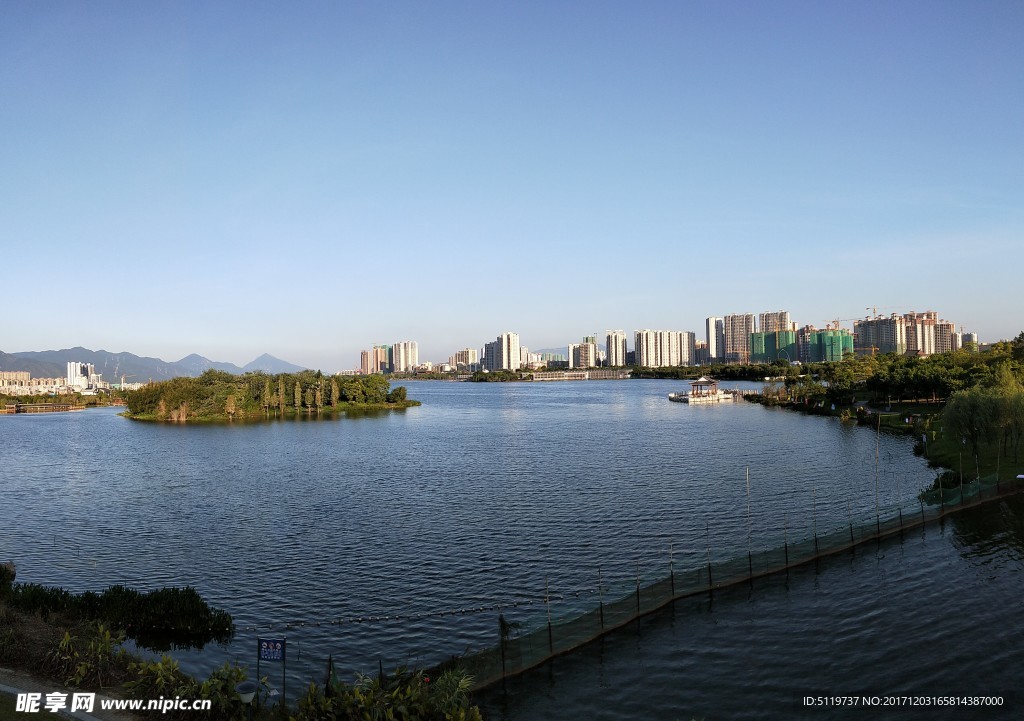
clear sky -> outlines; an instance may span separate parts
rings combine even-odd
[[[81,346],[177,360],[190,352],[242,365],[263,352],[328,371],[357,366],[359,350],[379,341],[418,340],[421,360],[440,360],[513,329],[530,348],[559,346],[610,328],[702,331],[708,315],[785,309],[801,324],[864,316],[869,305],[889,311],[933,310],[989,341],[1017,335],[1024,320],[1024,2],[804,2],[36,2],[10,0],[0,5],[0,224],[4,309],[0,316],[0,350],[11,352]]]

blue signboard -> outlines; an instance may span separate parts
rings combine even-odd
[[[285,658],[286,640],[282,638],[280,639],[258,639],[258,657],[260,661],[267,661],[284,662]]]

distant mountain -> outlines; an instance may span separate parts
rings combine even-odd
[[[196,354],[192,354],[174,363],[151,357],[142,357],[129,353],[112,353],[104,350],[94,351],[80,347],[70,349],[11,353],[0,352],[0,370],[16,371],[21,370],[29,371],[33,377],[65,377],[67,362],[79,362],[92,363],[107,382],[120,382],[122,374],[128,382],[144,382],[148,380],[163,380],[183,376],[196,377],[211,368],[237,374],[249,371],[263,370],[269,373],[296,372],[303,368],[265,354],[242,368],[230,363],[216,362]]]
[[[235,364],[215,362],[197,354],[191,354],[174,363],[176,367],[180,372],[176,375],[195,376],[200,375],[207,370],[212,368],[234,374],[240,374],[244,371]]]
[[[295,373],[304,369],[301,367],[267,354],[263,354],[243,367],[243,371],[247,372],[262,371],[269,374],[286,373]]]
[[[0,351],[0,371],[28,371],[34,377],[64,377],[66,370],[66,366],[61,366],[43,361],[25,358]]]

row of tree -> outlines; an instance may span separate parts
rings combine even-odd
[[[970,445],[973,455],[978,456],[983,443],[996,444],[997,450],[1007,456],[1012,445],[1014,462],[1018,460],[1019,447],[1024,436],[1024,374],[1017,372],[1011,364],[1004,362],[997,366],[992,376],[975,387],[953,393],[942,412],[943,424],[957,438]]]
[[[129,417],[179,421],[220,417],[239,418],[319,413],[330,410],[363,406],[407,406],[417,404],[407,399],[405,386],[390,390],[388,381],[380,375],[358,376],[326,376],[317,370],[269,375],[261,372],[247,373],[240,376],[210,369],[197,378],[183,377],[148,385],[125,395]]]

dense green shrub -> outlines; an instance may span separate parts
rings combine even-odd
[[[469,694],[472,678],[460,669],[449,669],[433,680],[426,674],[401,670],[388,677],[362,677],[352,686],[332,680],[323,691],[313,683],[299,701],[297,713],[290,717],[293,721],[355,721],[365,719],[386,719],[390,721],[481,721],[482,717],[478,708],[470,704]]]
[[[227,612],[211,608],[193,587],[164,588],[144,593],[120,585],[112,586],[100,593],[90,592],[73,594],[64,589],[33,584],[12,584],[2,598],[10,608],[26,613],[38,614],[45,618],[55,614],[68,617],[71,622],[98,621],[123,631],[141,646],[159,651],[177,647],[201,647],[211,641],[223,642],[230,639],[232,632],[232,618]]]
[[[74,687],[85,686],[101,688],[119,683],[125,678],[129,665],[129,656],[122,646],[124,635],[113,633],[102,624],[88,624],[78,636],[66,631],[58,646],[49,653],[44,671],[49,675],[62,680],[64,684]]]

